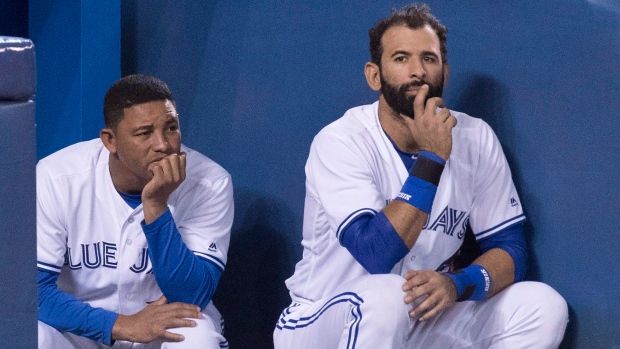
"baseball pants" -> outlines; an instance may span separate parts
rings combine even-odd
[[[222,334],[222,327],[220,322],[217,323],[204,313],[202,319],[191,319],[197,322],[197,326],[191,328],[187,327],[170,329],[169,332],[178,333],[185,335],[185,340],[181,342],[163,342],[158,340],[147,344],[134,343],[122,341],[116,341],[111,348],[126,349],[202,349],[228,349],[228,343]],[[38,323],[38,337],[39,349],[102,349],[110,347],[83,337],[75,335],[65,332],[61,332],[40,321]]]
[[[520,282],[512,285],[498,294],[482,302],[470,301],[460,302],[431,319],[421,322],[409,318],[408,312],[413,307],[404,303],[405,292],[400,289],[405,281],[400,275],[368,275],[344,283],[330,296],[312,303],[294,302],[283,311],[274,331],[275,349],[305,349],[328,348],[351,349],[381,348],[404,349],[428,349],[463,348],[474,349],[557,348],[562,340],[568,320],[568,311],[566,302],[557,292],[547,285],[539,282]]]

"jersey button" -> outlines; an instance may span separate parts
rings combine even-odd
[[[129,238],[126,242],[127,245],[132,245],[132,240],[130,239]]]
[[[129,222],[130,224],[134,222],[134,218],[132,217],[131,216],[128,220],[128,224]]]

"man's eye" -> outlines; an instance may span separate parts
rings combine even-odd
[[[398,56],[400,57],[396,57],[395,60],[397,62],[404,62],[406,59],[406,57],[402,56]]]
[[[434,57],[426,56],[428,57],[424,57],[424,59],[426,62],[430,62],[432,63],[436,61]]]
[[[135,135],[141,137],[145,136],[148,136],[150,133],[150,131],[146,131],[138,133]]]
[[[177,125],[173,125],[169,127],[169,130],[172,131],[177,131],[179,127]]]

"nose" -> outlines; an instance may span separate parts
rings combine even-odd
[[[410,64],[409,67],[410,73],[410,77],[414,78],[422,79],[425,77],[426,73],[425,68],[422,61],[418,59],[411,59],[409,60]]]
[[[152,146],[153,150],[160,152],[167,152],[170,146],[170,144],[164,132],[154,132],[153,137],[153,141]]]

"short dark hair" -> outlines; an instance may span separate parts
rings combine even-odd
[[[369,29],[370,45],[370,54],[372,62],[380,66],[381,64],[381,57],[383,53],[382,38],[385,32],[391,27],[404,25],[412,29],[419,29],[428,24],[436,33],[440,42],[440,50],[443,62],[447,62],[447,49],[446,45],[447,35],[447,28],[438,21],[430,12],[430,7],[425,4],[412,4],[399,10],[393,9],[390,17],[384,18],[378,21],[373,28]]]
[[[117,81],[110,87],[105,96],[104,101],[104,109],[103,111],[105,124],[107,128],[115,128],[124,116],[124,109],[139,104],[155,101],[163,101],[168,100],[175,104],[171,92],[165,82],[155,77],[138,74],[126,76]]]

